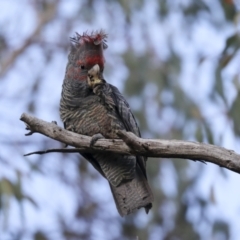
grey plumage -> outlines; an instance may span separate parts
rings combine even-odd
[[[71,131],[90,136],[93,136],[100,133],[106,138],[118,138],[115,130],[123,130],[130,131],[141,137],[138,126],[127,102],[118,89],[105,81],[102,77],[104,63],[102,51],[106,36],[101,32],[96,32],[89,35],[77,35],[73,42],[80,42],[73,46],[69,56],[69,62],[67,66],[65,78],[63,84],[60,106],[60,114],[66,128]],[[146,158],[139,156],[127,156],[111,153],[102,153],[86,154],[81,154],[108,180],[118,210],[121,216],[129,214],[142,207],[148,212],[152,205],[153,197],[152,193],[147,181],[146,168]]]

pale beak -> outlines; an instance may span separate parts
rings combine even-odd
[[[100,71],[100,68],[98,64],[94,65],[88,72],[88,85],[93,88],[95,86],[98,84],[101,84],[106,81],[102,79],[102,75]]]

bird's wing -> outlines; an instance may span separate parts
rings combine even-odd
[[[139,137],[141,137],[140,129],[139,128],[135,118],[132,112],[128,103],[124,97],[119,91],[116,87],[110,84],[107,84],[107,91],[108,91],[107,95],[106,100],[112,104],[114,104],[115,107],[120,119],[124,125],[126,129],[126,131],[128,131],[132,132]],[[139,165],[146,178],[147,178],[146,173],[146,162],[147,158],[142,156],[137,156],[137,162]]]

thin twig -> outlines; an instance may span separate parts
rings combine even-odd
[[[41,151],[29,152],[31,153],[24,154],[24,156],[28,156],[36,154],[43,155],[41,154],[52,153],[56,152],[59,153],[78,153],[81,151],[77,148],[60,148],[58,149],[49,149]]]

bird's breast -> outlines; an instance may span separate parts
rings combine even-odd
[[[93,136],[94,134],[101,133],[104,137],[109,138],[118,138],[114,130],[120,129],[124,129],[123,125],[117,116],[116,112],[111,111],[105,106],[101,102],[98,96],[92,94],[92,96],[82,99],[77,108],[72,108],[65,111],[69,112],[67,118],[66,125],[67,129],[84,135]]]

